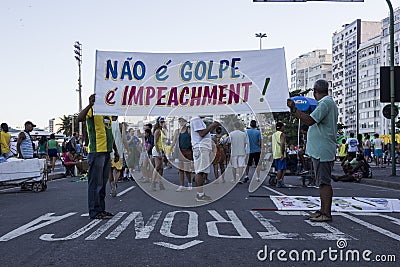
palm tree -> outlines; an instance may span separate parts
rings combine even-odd
[[[74,132],[78,132],[79,130],[79,125],[76,119],[77,115],[75,114],[73,115],[67,115],[69,116],[64,115],[60,118],[62,121],[62,123],[58,124],[57,125],[57,126],[61,126],[57,132],[58,133],[62,133],[67,136],[72,136],[73,131]],[[74,128],[72,132],[72,129],[72,117],[74,120]]]

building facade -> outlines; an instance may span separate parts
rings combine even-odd
[[[385,134],[384,123],[385,118],[382,116],[382,112],[383,105],[380,101],[380,82],[381,50],[381,36],[379,35],[361,44],[358,53],[358,105],[357,109],[358,119],[358,132],[363,134],[368,133],[372,135],[375,133]]]
[[[303,91],[311,88],[316,80],[321,79],[325,79],[331,82],[332,80],[332,54],[328,54],[326,49],[318,49],[299,56],[299,57],[291,61],[291,76],[290,91],[301,90]]]
[[[358,128],[357,106],[358,64],[358,59],[357,55],[360,44],[380,34],[381,30],[381,22],[368,22],[357,19],[351,23],[343,25],[342,30],[334,33],[332,39],[332,95],[334,100],[338,107],[339,113],[338,122],[347,126],[345,133],[353,132],[357,132]]]

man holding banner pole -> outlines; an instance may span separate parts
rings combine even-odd
[[[318,102],[316,109],[309,115],[300,111],[296,108],[295,103],[292,99],[287,99],[287,105],[295,116],[309,126],[307,137],[307,141],[306,152],[312,159],[315,175],[319,188],[321,204],[320,210],[310,214],[309,219],[315,222],[325,222],[332,221],[331,210],[333,192],[331,184],[331,174],[335,160],[338,111],[337,107],[331,96],[328,95],[328,91],[329,83],[325,80],[316,80],[313,89],[314,97]]]

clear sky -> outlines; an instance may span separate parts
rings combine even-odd
[[[0,122],[6,122],[12,127],[22,126],[26,120],[31,120],[40,127],[48,126],[48,119],[78,113],[78,69],[73,50],[73,43],[78,40],[83,44],[82,87],[83,108],[87,105],[89,95],[94,92],[95,50],[147,52],[203,52],[259,49],[259,39],[255,37],[255,33],[266,33],[267,37],[262,40],[263,49],[285,47],[287,67],[290,70],[290,61],[302,54],[317,49],[327,49],[331,52],[331,39],[333,32],[340,30],[342,25],[360,19],[367,21],[379,21],[388,16],[388,7],[385,0],[367,0],[363,3],[315,2],[301,3],[254,3],[250,0],[153,0],[149,1],[137,0],[70,0],[66,1],[44,0],[2,0],[0,12],[1,38],[0,46],[1,56],[0,76],[1,80]],[[394,7],[400,7],[400,0],[391,0]]]

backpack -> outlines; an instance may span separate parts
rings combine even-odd
[[[66,146],[65,147],[67,152],[71,151],[72,150],[72,146],[71,139],[66,143]]]

